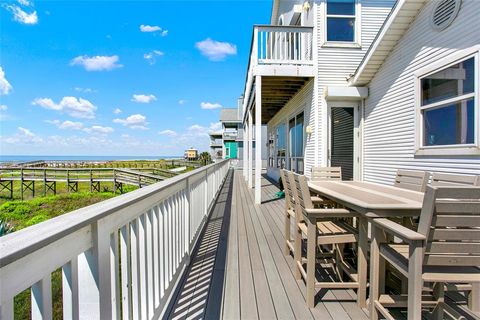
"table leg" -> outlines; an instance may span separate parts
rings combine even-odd
[[[368,221],[366,217],[361,216],[359,219],[359,226],[358,224],[359,232],[358,255],[358,275],[359,287],[357,293],[357,304],[362,308],[366,308],[366,298],[367,276],[367,263],[368,241]]]

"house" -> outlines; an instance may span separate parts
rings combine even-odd
[[[470,0],[444,0],[440,1],[399,1],[395,7],[361,63],[349,82],[351,86],[368,87],[369,95],[363,101],[362,127],[361,131],[363,138],[362,149],[361,178],[367,181],[392,184],[396,169],[407,169],[480,175],[480,119],[479,115],[480,67],[480,29],[472,26],[472,21],[480,16],[480,1]]]
[[[197,160],[198,158],[198,150],[192,147],[186,150],[184,155],[185,159],[190,160]]]
[[[361,179],[361,152],[362,101],[368,96],[368,89],[363,86],[352,86],[349,80],[360,64],[394,5],[395,0],[288,1],[274,0],[270,26],[254,26],[251,52],[243,101],[242,121],[246,131],[244,157],[247,161],[244,167],[244,175],[250,187],[255,186],[255,202],[261,203],[261,170],[255,170],[255,184],[253,180],[254,168],[261,168],[261,162],[252,160],[254,156],[251,146],[251,138],[254,134],[254,124],[259,123],[267,126],[268,144],[268,158],[267,175],[278,182],[280,168],[286,168],[309,176],[312,166],[342,166],[344,179]],[[255,135],[258,139],[262,134],[256,125]],[[262,153],[263,146],[255,150],[257,155]]]
[[[239,106],[236,108],[222,108],[220,111],[220,122],[223,128],[219,131],[209,133],[212,158],[217,160],[224,159],[231,159],[234,166],[243,167],[243,153],[244,147],[243,142],[244,132],[242,122],[240,119],[242,110],[241,99],[239,99]],[[263,149],[261,157],[262,161],[262,168],[266,170],[267,162],[267,149]],[[266,126],[262,126],[262,145],[267,145],[267,141]],[[253,149],[255,149],[255,141],[253,141]]]

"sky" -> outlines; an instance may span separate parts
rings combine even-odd
[[[272,2],[268,0],[220,1],[51,1],[12,0],[0,2],[0,153],[4,155],[119,155],[167,156],[182,155],[185,149],[192,146],[207,152],[209,143],[208,132],[220,129],[219,116],[221,107],[236,107],[238,98],[243,92],[253,25],[269,23]]]

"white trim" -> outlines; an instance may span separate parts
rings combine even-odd
[[[322,42],[321,47],[328,47],[333,48],[337,47],[346,48],[361,48],[362,37],[361,30],[361,0],[354,0],[354,5],[355,15],[349,15],[327,14],[328,0],[324,0],[326,1],[322,2],[323,6],[322,10],[323,16],[323,25]],[[329,41],[327,36],[328,32],[327,22],[328,18],[353,18],[355,21],[354,30],[354,37],[353,41]]]
[[[418,156],[430,155],[434,156],[449,155],[476,155],[480,154],[480,132],[479,134],[480,121],[478,116],[480,111],[479,105],[480,91],[480,73],[479,69],[480,49],[480,44],[475,46],[462,50],[456,52],[425,67],[420,69],[413,73],[414,89],[415,117],[415,155]],[[448,104],[472,98],[475,98],[474,111],[474,144],[468,144],[444,145],[428,146],[424,146],[423,141],[424,131],[422,111],[437,108]],[[451,66],[470,59],[474,58],[475,69],[474,82],[475,89],[474,93],[465,94],[426,105],[421,106],[421,80],[426,77],[440,71],[448,68]]]

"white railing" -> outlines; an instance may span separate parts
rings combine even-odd
[[[225,132],[223,133],[223,137],[224,141],[226,139],[231,139],[235,140],[237,138],[238,134],[237,132]]]
[[[254,31],[256,40],[257,54],[258,64],[272,64],[309,65],[313,64],[312,55],[312,51],[313,27],[287,26],[256,26]]]
[[[301,26],[284,26],[262,25],[256,25],[253,30],[250,55],[248,66],[243,97],[242,114],[244,119],[246,114],[247,105],[252,101],[251,96],[254,92],[252,88],[255,67],[259,65],[277,65],[300,66],[313,66],[313,27]]]
[[[188,264],[191,252],[204,226],[208,213],[213,205],[229,169],[229,162],[225,160],[88,207],[80,209],[0,238],[0,319],[13,319],[14,309],[14,297],[26,289],[31,289],[31,319],[52,319],[52,271],[62,268],[63,319],[156,319],[162,316],[180,277]]]

